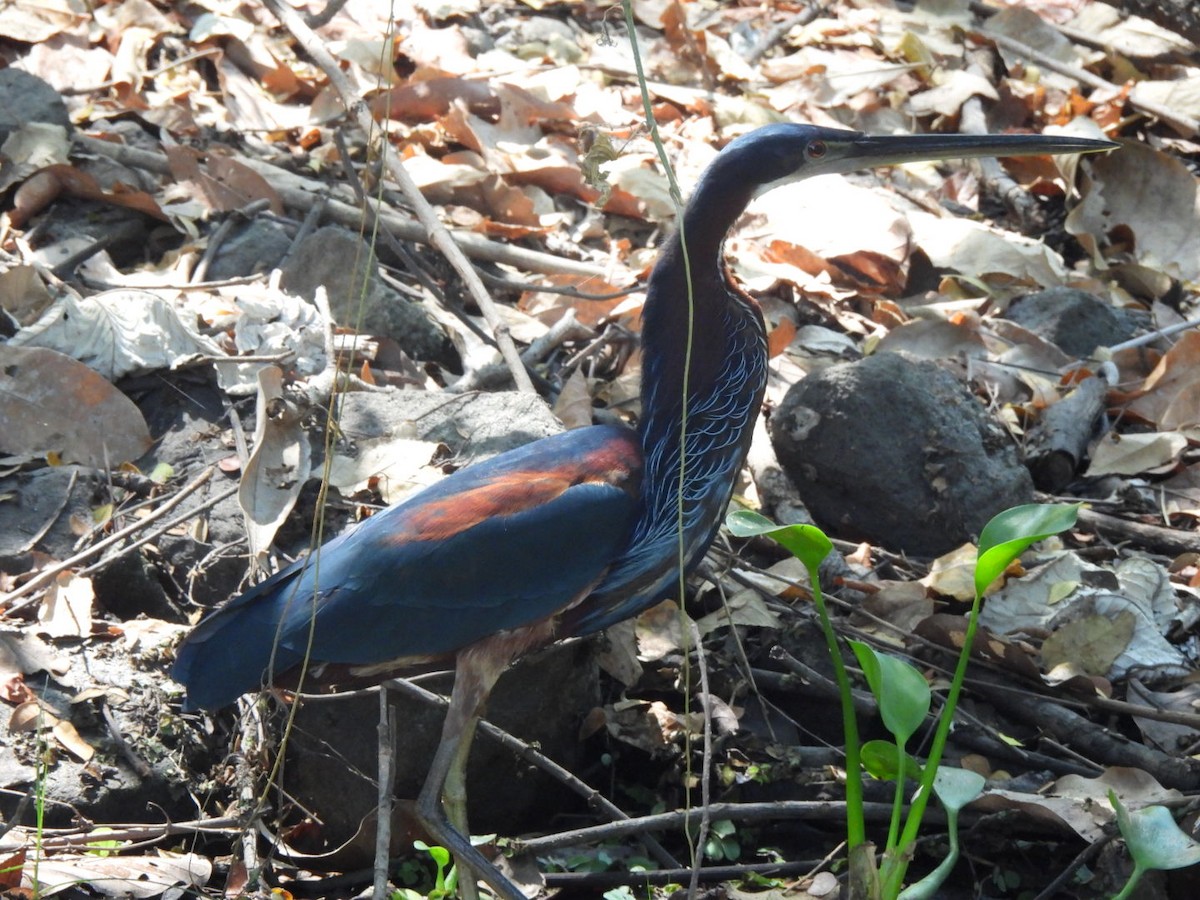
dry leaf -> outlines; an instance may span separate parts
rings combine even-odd
[[[83,363],[50,349],[14,346],[10,343],[0,345],[0,421],[6,423],[0,435],[0,450],[13,456],[44,456],[54,451],[66,460],[98,468],[114,468],[120,463],[140,458],[151,446],[150,432],[139,409],[106,379]]]
[[[90,636],[92,629],[92,605],[95,595],[91,579],[64,573],[53,582],[38,609],[38,631],[54,638],[72,637],[79,638]]]
[[[1096,444],[1091,453],[1091,463],[1086,473],[1087,477],[1097,477],[1105,475],[1136,475],[1173,465],[1188,445],[1188,440],[1183,434],[1176,432],[1158,432],[1121,435],[1115,432],[1110,432]]]
[[[311,471],[311,457],[308,439],[295,404],[283,396],[282,373],[276,366],[264,366],[259,373],[259,392],[257,400],[254,445],[239,487],[238,499],[245,519],[251,554],[260,560],[270,546],[279,527],[287,517]]]

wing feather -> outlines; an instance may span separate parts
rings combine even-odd
[[[541,440],[450,476],[412,499],[375,516],[222,607],[196,627],[179,650],[173,676],[188,688],[188,705],[215,709],[260,686],[268,669],[279,674],[302,662],[311,637],[310,662],[369,664],[401,658],[447,654],[499,631],[532,625],[580,600],[602,577],[629,540],[638,511],[641,453],[635,434],[626,429],[598,425]]]

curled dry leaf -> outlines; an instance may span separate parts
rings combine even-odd
[[[33,174],[17,190],[13,199],[13,207],[9,214],[14,226],[23,227],[31,217],[40,212],[62,195],[101,202],[130,209],[163,221],[169,220],[152,196],[144,192],[120,186],[111,192],[104,191],[92,176],[67,164],[56,164],[44,168]]]
[[[259,391],[256,408],[256,427],[253,449],[239,488],[239,503],[243,512],[252,556],[259,557],[269,548],[276,532],[291,510],[311,470],[310,446],[295,404],[283,397],[282,373],[278,367],[266,366],[259,372]]]

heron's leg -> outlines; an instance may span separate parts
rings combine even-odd
[[[453,854],[458,865],[460,890],[468,900],[475,895],[474,876],[483,879],[503,900],[526,900],[522,892],[471,844],[466,826],[466,804],[465,771],[476,723],[494,683],[509,662],[508,658],[499,659],[478,646],[460,654],[456,668],[455,681],[439,745],[417,803],[417,812],[429,833]]]
[[[442,804],[451,827],[467,839],[469,844],[471,834],[468,822],[466,768],[479,716],[474,716],[463,726],[454,760],[447,773],[442,793]],[[476,874],[471,869],[459,866],[458,889],[462,900],[477,900],[478,891],[475,879]]]

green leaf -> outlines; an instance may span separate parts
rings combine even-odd
[[[735,510],[726,517],[726,526],[735,537],[769,536],[803,562],[808,569],[815,571],[821,562],[833,549],[831,541],[820,529],[812,525],[778,525],[760,514],[749,510]]]
[[[988,522],[980,536],[979,553],[975,574],[975,589],[980,596],[992,582],[1031,544],[1071,528],[1075,523],[1080,504],[1053,505],[1031,504],[1012,508],[1000,513]]]
[[[934,788],[939,800],[945,808],[956,812],[981,794],[985,785],[984,777],[975,772],[960,768],[940,766],[934,778]]]
[[[1167,870],[1183,868],[1200,862],[1200,845],[1179,828],[1168,809],[1161,806],[1149,806],[1131,813],[1127,811],[1114,792],[1110,791],[1109,798],[1116,812],[1119,828],[1137,868],[1145,870]]]
[[[879,780],[897,781],[897,746],[894,742],[883,740],[871,740],[862,745],[860,757],[863,768],[873,777]],[[914,757],[905,753],[905,779],[919,782],[922,774],[921,764]]]
[[[865,643],[851,640],[850,645],[857,657],[879,706],[880,713],[886,728],[896,737],[902,747],[923,723],[931,705],[931,691],[923,675],[909,663],[897,657],[879,653]]]

